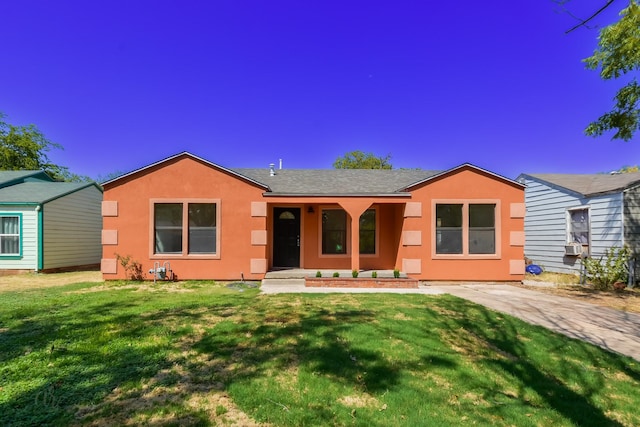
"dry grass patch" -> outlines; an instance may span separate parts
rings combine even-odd
[[[32,289],[47,288],[66,285],[76,283],[99,283],[103,282],[102,276],[99,271],[80,271],[78,272],[56,273],[47,274],[43,273],[28,273],[4,276],[0,276],[0,292],[16,291]]]

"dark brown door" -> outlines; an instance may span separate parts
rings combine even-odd
[[[299,267],[300,263],[300,208],[274,208],[274,267]]]

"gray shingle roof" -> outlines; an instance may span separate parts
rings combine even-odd
[[[619,192],[636,184],[640,184],[640,173],[634,173],[610,174],[522,174],[524,175],[553,184],[583,195],[584,196],[590,196],[615,192]]]
[[[50,177],[43,172],[38,170],[26,170],[8,171],[2,170],[0,173],[0,188],[17,182],[21,182],[32,177],[39,180],[48,181],[53,181]]]
[[[345,169],[278,169],[275,176],[271,176],[268,168],[257,169],[239,168],[230,169],[240,175],[269,186],[272,195],[388,195],[400,192],[410,185],[436,175],[439,171],[399,169],[395,170]]]
[[[95,185],[92,183],[46,182],[25,182],[0,189],[0,205],[4,203],[14,203],[38,204],[47,202],[89,186]]]

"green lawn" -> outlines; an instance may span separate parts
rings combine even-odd
[[[279,426],[328,425],[391,426],[501,425],[506,426],[640,426],[640,366],[635,360],[611,354],[451,296],[377,294],[293,295],[259,295],[255,289],[240,291],[209,283],[120,285],[77,284],[63,287],[0,293],[0,426],[51,425],[253,425],[263,423]]]

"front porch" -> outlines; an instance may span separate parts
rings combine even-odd
[[[340,278],[352,278],[352,270],[336,269],[312,269],[292,268],[290,269],[275,269],[270,271],[265,274],[264,279],[300,279],[316,277],[317,272],[320,271],[323,278],[331,278],[337,272]],[[394,270],[360,270],[358,274],[358,278],[372,278],[372,273],[375,271],[378,278],[394,278]],[[406,279],[407,277],[406,273],[400,271],[400,278]]]

